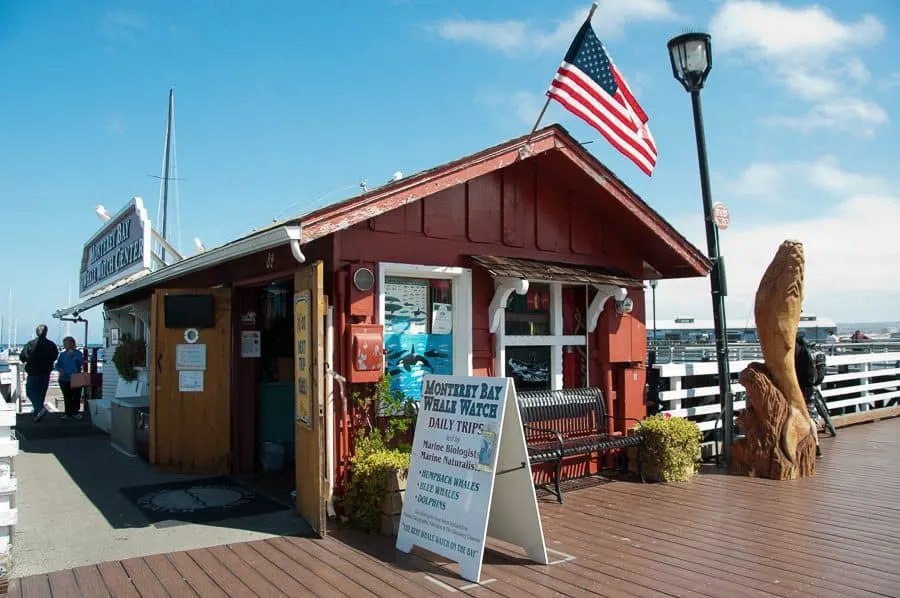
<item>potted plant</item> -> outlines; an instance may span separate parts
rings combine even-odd
[[[351,461],[352,476],[343,500],[343,512],[353,526],[369,533],[380,531],[385,535],[396,535],[403,503],[410,460],[411,446],[407,440],[408,432],[414,425],[416,413],[415,404],[401,393],[391,388],[391,378],[388,373],[375,386],[374,393],[363,398],[356,395],[357,412],[361,425],[355,441],[355,453]],[[383,426],[378,425],[379,419],[383,420]]]
[[[113,362],[120,377],[127,382],[134,382],[138,376],[137,368],[141,368],[146,366],[146,342],[142,339],[136,339],[129,335],[124,335],[120,340],[113,356]]]
[[[640,453],[644,477],[652,481],[671,482],[690,481],[698,471],[700,459],[700,445],[702,434],[695,423],[685,418],[673,417],[669,414],[656,414],[641,421],[640,432],[644,438]]]

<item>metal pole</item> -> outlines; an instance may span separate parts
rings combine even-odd
[[[165,144],[163,186],[163,204],[162,227],[162,235],[163,239],[167,239],[167,218],[168,196],[169,178],[171,133],[174,107],[174,89],[170,88],[168,113],[166,133]],[[165,265],[166,251],[165,247],[161,248],[161,257],[163,261],[163,266]]]
[[[731,392],[731,380],[729,364],[724,299],[726,291],[724,287],[725,275],[719,248],[719,235],[712,216],[712,204],[708,162],[699,89],[691,90],[691,96],[701,182],[701,187],[708,252],[713,265],[710,279],[719,381],[720,404],[723,416],[723,457],[726,465],[730,465],[734,432],[733,423],[733,396]]]
[[[656,299],[656,287],[655,283],[652,287],[652,296],[653,318],[653,338],[654,344],[657,340],[657,334]]]

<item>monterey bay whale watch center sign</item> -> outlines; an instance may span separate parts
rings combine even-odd
[[[487,535],[523,547],[531,560],[544,564],[548,563],[546,549],[515,391],[511,378],[424,375],[406,492],[396,544],[398,550],[409,552],[415,544],[459,563],[461,577],[479,583]]]
[[[145,269],[150,270],[152,264],[151,241],[152,230],[150,221],[141,198],[135,197],[129,204],[107,222],[84,246],[80,268],[79,285],[80,298]]]

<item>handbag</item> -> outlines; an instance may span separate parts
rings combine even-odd
[[[80,388],[87,387],[91,386],[91,374],[87,372],[79,372],[71,375],[70,381],[70,386],[73,388]]]

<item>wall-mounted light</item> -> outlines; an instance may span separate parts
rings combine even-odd
[[[375,283],[375,277],[373,271],[368,268],[362,267],[355,270],[353,274],[353,284],[360,292],[367,292],[373,288]]]
[[[616,301],[616,308],[617,314],[621,315],[631,313],[633,309],[633,301],[630,297],[626,297],[621,301]]]

